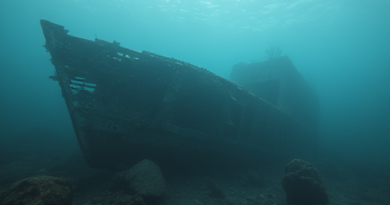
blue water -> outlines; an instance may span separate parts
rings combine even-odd
[[[224,78],[229,79],[232,66],[240,62],[250,62],[265,58],[267,49],[271,46],[280,46],[283,50],[283,55],[289,56],[299,71],[316,92],[320,99],[321,109],[321,142],[323,147],[347,159],[362,161],[381,167],[390,167],[390,1],[386,0],[288,0],[211,0],[207,1],[159,0],[127,1],[123,0],[0,0],[0,139],[14,138],[26,130],[36,127],[49,127],[57,131],[59,136],[75,138],[67,109],[58,84],[47,77],[55,72],[49,55],[42,46],[45,42],[39,20],[44,19],[65,26],[70,35],[92,40],[96,37],[109,41],[119,41],[123,47],[139,51],[144,50],[185,61],[207,69]]]

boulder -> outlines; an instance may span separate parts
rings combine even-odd
[[[128,170],[127,170],[116,175],[112,181],[111,186],[111,191],[122,191],[133,192],[145,198],[157,198],[163,196],[165,189],[165,180],[162,173],[157,165],[153,162],[149,160],[145,159],[138,163]]]
[[[207,186],[209,194],[208,192],[208,194],[210,197],[217,198],[225,198],[225,195],[222,189],[217,183],[215,180],[211,180],[208,184]]]
[[[326,205],[329,201],[325,186],[318,173],[317,169],[311,166],[311,164],[305,161],[298,159],[294,159],[285,166],[284,175],[282,180],[282,184],[286,195],[287,202],[292,205]]]
[[[50,177],[51,176],[41,176],[35,177],[27,178],[17,182],[10,187],[7,191],[0,196],[0,204],[5,205],[25,204],[28,205],[45,205],[49,204],[64,205],[71,205],[72,203],[74,194],[73,183],[71,179]]]

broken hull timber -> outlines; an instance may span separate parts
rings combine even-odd
[[[98,39],[92,41],[68,35],[64,27],[41,19],[41,24],[46,41],[45,47],[52,57],[51,61],[55,68],[58,81],[62,91],[82,153],[91,167],[105,169],[116,169],[129,166],[145,158],[163,163],[176,161],[189,163],[206,162],[215,159],[221,161],[256,159],[266,156],[288,156],[305,150],[313,144],[311,133],[285,113],[263,100],[246,91],[234,84],[208,71],[185,62],[144,51],[138,52]]]

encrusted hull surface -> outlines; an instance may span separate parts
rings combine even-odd
[[[208,71],[185,62],[144,51],[138,52],[121,47],[117,42],[111,43],[97,39],[92,41],[68,35],[64,27],[41,19],[41,23],[46,42],[45,47],[52,57],[51,62],[55,66],[56,76],[52,78],[58,80],[69,111],[75,132],[82,151],[89,165],[94,168],[113,169],[129,166],[145,158],[160,162],[207,162],[215,159],[228,162],[234,159],[238,161],[261,158],[265,156],[284,156],[300,152],[314,145],[311,133],[279,109],[234,84]]]

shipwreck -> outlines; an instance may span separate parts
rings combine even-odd
[[[119,169],[130,166],[143,159],[147,158],[161,164],[166,163],[192,164],[199,162],[214,164],[216,162],[229,163],[280,157],[291,157],[312,150],[316,144],[315,133],[295,118],[276,106],[241,87],[204,69],[182,61],[145,51],[139,52],[122,47],[118,42],[108,42],[98,39],[92,41],[69,35],[64,27],[41,19],[41,24],[46,41],[44,46],[51,56],[51,61],[55,68],[56,75],[51,78],[59,82],[81,150],[90,167],[104,169]]]

